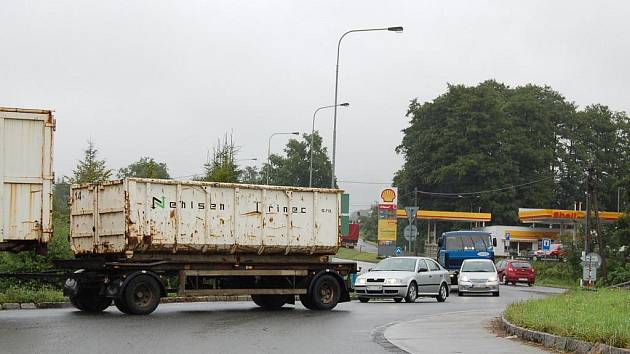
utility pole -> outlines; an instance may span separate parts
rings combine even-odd
[[[414,206],[417,207],[418,207],[418,199],[417,194],[418,196],[418,191],[417,187],[414,187]],[[419,237],[416,237],[414,245],[414,255],[417,256],[418,256],[418,249]],[[414,218],[414,225],[416,228],[416,230],[418,230],[417,223],[417,218],[418,217]]]

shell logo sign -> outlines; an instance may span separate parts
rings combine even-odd
[[[380,197],[381,195],[381,198],[384,203],[392,203],[396,198],[396,192],[392,189],[391,188],[387,188],[382,191]]]
[[[380,197],[380,202],[378,205],[378,236],[379,246],[383,241],[389,244],[396,241],[397,235],[397,218],[396,214],[397,206],[397,187],[388,187],[381,190]],[[380,247],[379,249],[379,255],[381,254]]]
[[[397,187],[389,187],[383,189],[380,194],[380,198],[381,200],[379,204],[397,205]]]

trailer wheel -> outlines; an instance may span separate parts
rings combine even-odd
[[[123,313],[128,314],[130,314],[130,312],[125,303],[124,298],[120,297],[122,298],[116,298],[114,299],[114,303],[118,310]]]
[[[316,308],[310,296],[305,294],[301,294],[300,296],[299,294],[300,301],[304,307],[311,310],[315,310]]]
[[[282,296],[274,295],[263,295],[255,294],[251,295],[252,301],[257,305],[263,308],[270,309],[278,309],[282,307],[286,302]]]
[[[341,289],[339,283],[335,277],[325,274],[316,279],[312,290],[311,299],[316,310],[331,310],[339,303]]]
[[[160,299],[160,289],[158,284],[154,278],[149,275],[141,274],[130,280],[123,291],[123,295],[120,301],[123,301],[122,305],[127,309],[129,314],[140,315],[146,315],[152,313],[158,306]]]
[[[75,296],[70,298],[71,303],[78,309],[85,312],[96,313],[101,312],[108,308],[112,304],[112,299],[106,297],[99,294],[99,288],[87,288],[82,290]]]

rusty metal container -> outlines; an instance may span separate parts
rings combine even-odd
[[[53,136],[55,128],[55,121],[51,110],[8,108],[0,107],[0,250],[22,250],[46,244],[52,235],[52,194],[53,174],[52,167],[53,145]]]
[[[255,254],[262,255],[275,254],[328,255],[335,254],[338,248],[341,190],[182,181],[132,178],[100,184],[76,185],[71,187],[71,221],[70,236],[72,249],[77,254],[125,254],[128,258],[139,253],[221,254]]]

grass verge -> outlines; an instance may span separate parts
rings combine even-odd
[[[54,288],[47,287],[43,287],[35,289],[30,289],[17,286],[11,286],[0,292],[0,303],[26,303],[57,302],[63,302],[68,300],[63,295],[62,291]]]
[[[346,248],[341,247],[337,252],[336,257],[344,259],[360,261],[371,262],[375,263],[379,261],[376,253],[362,252],[357,251],[359,250]]]
[[[604,343],[612,346],[630,349],[630,291],[614,289],[599,289],[595,291],[587,291],[575,289],[564,294],[543,299],[514,303],[505,310],[505,318],[512,323],[526,328],[558,335],[572,337],[592,342]]]

